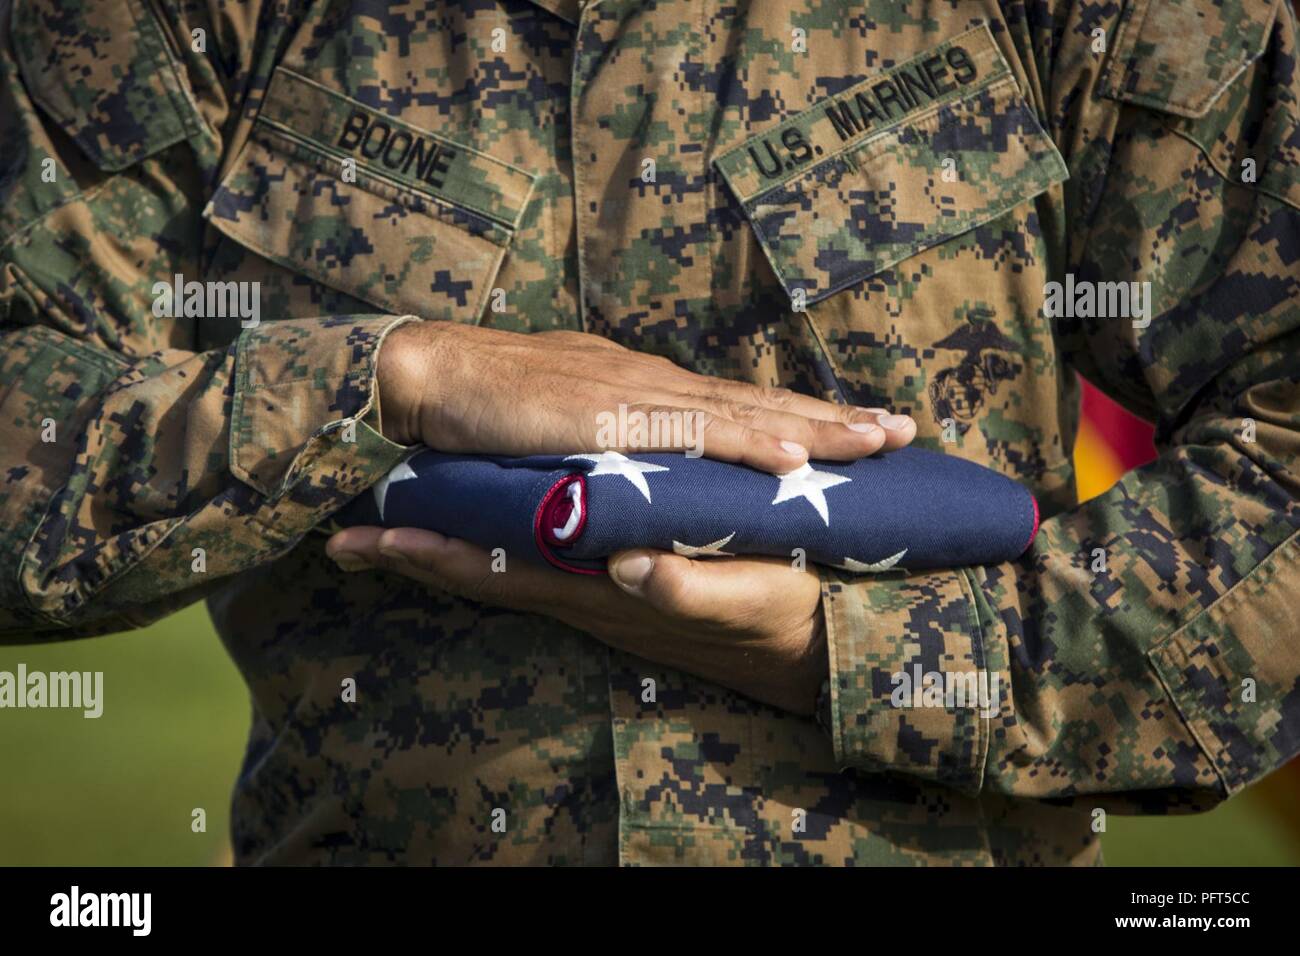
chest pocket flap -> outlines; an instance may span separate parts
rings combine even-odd
[[[167,147],[202,133],[202,122],[176,60],[170,54],[163,29],[141,0],[105,0],[89,3],[41,3],[34,0],[15,0],[11,21],[15,54],[28,93],[102,171],[117,172]]]
[[[742,205],[775,272],[795,304],[811,304],[878,273],[911,256],[994,219],[1067,177],[1066,164],[1022,97],[1014,77],[984,24],[817,104],[719,157],[714,163]]]
[[[214,226],[234,240],[278,264],[393,313],[464,322],[477,321],[488,299],[491,285],[522,218],[536,176],[440,134],[407,124],[281,66],[276,71],[247,141],[204,212]]]
[[[1203,117],[1225,89],[1263,53],[1280,0],[1136,0],[1125,13],[1098,89],[1102,95],[1185,117]]]

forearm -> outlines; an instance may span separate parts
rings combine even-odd
[[[314,525],[392,467],[404,450],[378,432],[376,357],[385,334],[404,318],[365,316],[284,321],[247,330],[230,349],[200,353],[166,351],[130,361],[41,326],[7,331],[0,374],[0,466],[8,477],[0,503],[0,630],[8,640],[31,640],[40,635],[65,636],[138,626],[202,596],[223,578],[266,561],[290,548]]]
[[[1198,415],[1172,434],[1156,463],[1130,474],[1106,495],[1044,523],[1030,553],[1015,563],[860,583],[828,581],[823,589],[832,659],[833,735],[841,764],[912,773],[973,791],[987,789],[1030,798],[1124,793],[1123,806],[1162,806],[1230,794],[1287,760],[1300,745],[1300,728],[1290,701],[1300,676],[1294,609],[1300,599],[1300,471],[1300,403],[1294,342],[1281,338],[1220,379],[1222,387],[1241,377],[1257,382],[1204,405]],[[975,688],[975,699],[938,700],[923,693],[928,681]]]

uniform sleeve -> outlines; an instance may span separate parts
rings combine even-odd
[[[375,376],[377,354],[388,331],[413,317],[366,315],[251,322],[228,349],[197,350],[195,321],[157,308],[158,283],[203,275],[202,223],[207,177],[218,165],[226,85],[180,65],[181,47],[142,5],[107,1],[74,11],[21,1],[0,27],[0,469],[0,642],[22,642],[108,632],[138,626],[200,598],[224,578],[282,555],[321,519],[391,469],[404,450],[381,436]]]
[[[1092,805],[1153,812],[1209,806],[1274,769],[1300,750],[1300,173],[1295,20],[1286,3],[1136,2],[1113,23],[1101,7],[1087,5],[1044,26],[1037,48],[1044,51],[1048,120],[1072,172],[1065,199],[1069,254],[1064,268],[1080,281],[1150,283],[1150,319],[1058,317],[1058,339],[1069,363],[1126,406],[1157,423],[1158,460],[1125,476],[1109,493],[1045,521],[1031,551],[1015,562],[852,583],[828,573],[823,590],[832,665],[830,724],[837,758],[843,766],[912,774],[960,788],[1038,798],[1088,798]],[[1100,25],[1111,43],[1106,58],[1092,58],[1083,42]],[[957,705],[915,706],[930,685],[952,692]],[[920,686],[908,698],[892,678],[903,672]]]

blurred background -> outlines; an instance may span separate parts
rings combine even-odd
[[[0,710],[0,865],[228,865],[230,858],[228,830],[230,789],[238,771],[249,721],[249,702],[241,680],[214,633],[202,604],[138,632],[44,646],[0,647],[0,670],[15,671],[20,660],[31,670],[103,671],[108,703],[101,718],[87,721],[78,710]],[[1109,865],[1300,865],[1300,762],[1295,762],[1208,814],[1170,818],[1109,818],[1103,846]],[[1082,498],[1105,491],[1123,472],[1153,457],[1150,428],[1089,387],[1084,399],[1084,421],[1076,451]],[[194,832],[191,824],[196,807],[206,811],[206,832]]]

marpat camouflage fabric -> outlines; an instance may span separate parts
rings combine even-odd
[[[1208,808],[1300,750],[1300,95],[1295,14],[1281,0],[933,0],[514,0],[272,3],[255,0],[0,0],[0,629],[10,644],[63,639],[136,627],[203,597],[253,695],[253,731],[234,797],[235,858],[242,863],[1060,864],[1101,862],[1092,811],[1171,812]],[[382,573],[343,574],[325,556],[317,522],[386,473],[404,452],[380,436],[373,366],[386,332],[413,316],[527,331],[583,329],[696,370],[914,415],[921,445],[988,465],[1032,488],[1046,518],[1033,548],[1015,563],[876,577],[824,574],[834,731],[613,649],[550,619],[470,603]],[[1079,406],[1076,370],[1158,426],[1159,459],[1080,507],[1070,464]],[[998,680],[995,709],[891,706],[892,673],[915,670]],[[260,325],[201,307],[156,317],[154,286],[177,277],[211,283],[260,283]],[[1047,283],[1150,283],[1149,322],[1045,305]]]

